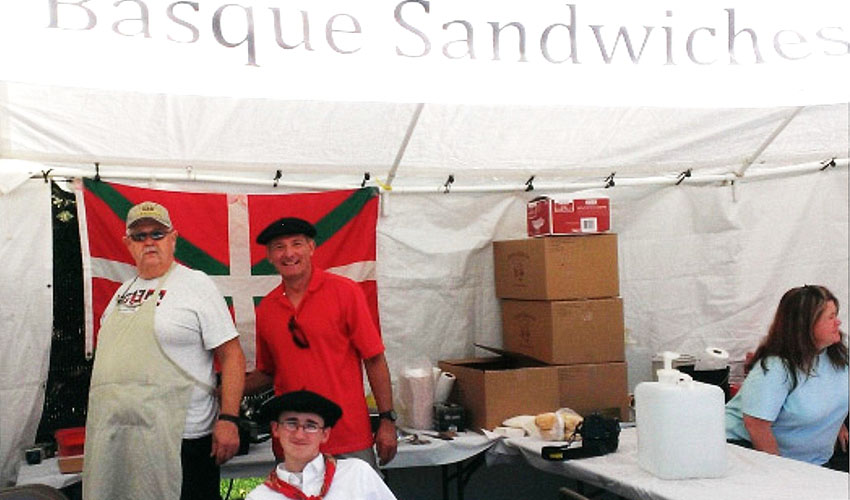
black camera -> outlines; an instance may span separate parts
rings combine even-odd
[[[618,419],[605,417],[596,412],[584,418],[583,422],[576,428],[576,434],[580,435],[582,440],[582,447],[571,448],[569,443],[562,446],[544,446],[541,451],[542,458],[552,461],[562,461],[572,459],[599,456],[614,452],[618,449],[620,428]]]

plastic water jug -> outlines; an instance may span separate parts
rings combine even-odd
[[[725,429],[724,393],[719,387],[695,381],[688,375],[672,368],[672,360],[678,358],[678,353],[664,352],[664,368],[658,371],[658,382],[643,382],[637,385],[635,392],[635,412],[638,441],[638,462],[641,468],[662,479],[711,478],[725,475],[727,468]]]

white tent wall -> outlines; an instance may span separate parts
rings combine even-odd
[[[0,173],[0,258],[3,264],[0,274],[0,333],[0,435],[0,488],[14,483],[23,455],[23,450],[33,444],[42,412],[49,364],[50,346],[52,335],[52,270],[51,185],[40,179],[21,182],[17,175],[8,171]],[[14,185],[17,189],[6,191]]]
[[[728,349],[734,362],[739,364],[765,333],[782,293],[792,287],[810,283],[821,283],[833,290],[843,303],[848,299],[848,215],[847,170],[758,182],[740,183],[734,187],[682,186],[629,196],[615,196],[615,230],[620,233],[621,285],[629,340],[657,352],[671,350],[697,355],[710,345]]]

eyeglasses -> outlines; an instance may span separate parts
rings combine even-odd
[[[288,328],[292,336],[293,341],[298,348],[305,349],[310,346],[305,333],[302,329],[298,324],[294,315],[289,318]]]
[[[308,421],[301,423],[296,419],[288,419],[278,423],[287,431],[290,432],[295,432],[299,429],[303,429],[304,433],[313,434],[318,432],[324,428],[316,422],[312,421]]]
[[[157,241],[163,239],[170,231],[155,230],[148,232],[142,232],[130,233],[128,236],[130,239],[136,242],[144,242],[149,236],[152,240]]]

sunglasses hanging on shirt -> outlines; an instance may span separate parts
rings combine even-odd
[[[304,349],[309,348],[309,343],[305,333],[297,322],[295,316],[291,316],[288,324],[288,328],[292,336],[293,341],[298,348]]]

